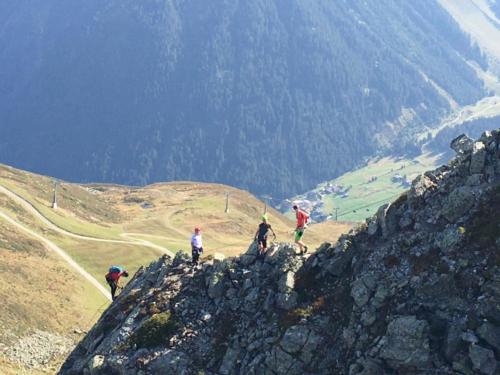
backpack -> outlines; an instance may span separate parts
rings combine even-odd
[[[109,273],[119,273],[123,271],[123,268],[119,266],[111,266],[109,269]]]

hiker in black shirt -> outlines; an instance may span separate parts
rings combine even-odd
[[[258,229],[256,232],[254,239],[258,241],[259,255],[260,258],[264,255],[267,248],[267,242],[268,232],[271,231],[274,237],[276,240],[276,236],[270,224],[268,224],[268,220],[267,215],[263,215],[262,217],[262,221],[259,225]]]

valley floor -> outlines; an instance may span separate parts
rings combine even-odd
[[[334,180],[321,184],[311,192],[292,198],[293,201],[302,201],[306,206],[310,206],[313,212],[338,224],[344,223],[361,222],[374,215],[380,206],[394,200],[408,188],[410,183],[417,175],[435,167],[439,159],[439,155],[425,154],[416,159],[394,158],[384,158],[372,160],[365,166],[343,175]]]

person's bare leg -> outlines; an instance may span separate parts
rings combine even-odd
[[[297,240],[294,242],[299,246],[301,254],[303,252],[304,244],[301,242],[303,241]]]
[[[303,254],[307,253],[308,249],[307,245],[306,245],[301,241],[303,248]]]

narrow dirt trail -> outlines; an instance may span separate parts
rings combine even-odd
[[[30,236],[35,238],[42,242],[48,249],[54,252],[62,258],[77,272],[83,277],[87,280],[102,293],[107,300],[111,301],[111,296],[109,292],[91,275],[75,261],[62,249],[54,243],[46,238],[21,224],[17,222],[5,213],[0,210],[0,216],[1,218],[17,228],[26,233]]]
[[[176,255],[171,251],[159,245],[154,244],[146,240],[141,239],[129,238],[126,233],[121,234],[124,238],[128,238],[130,240],[116,240],[93,237],[76,234],[59,227],[42,214],[34,205],[17,194],[1,185],[0,186],[0,192],[6,195],[24,208],[51,229],[66,236],[83,240],[108,243],[116,243],[132,245],[139,245],[152,248],[158,251],[162,254],[166,254],[172,258]]]

